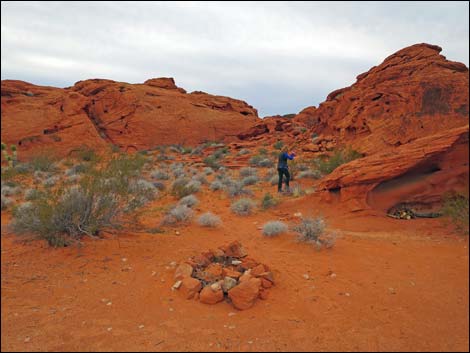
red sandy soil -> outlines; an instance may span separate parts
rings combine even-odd
[[[54,249],[41,241],[24,242],[8,231],[9,213],[2,212],[1,262],[2,282],[1,351],[303,351],[325,350],[330,351],[469,351],[469,281],[468,238],[456,235],[439,219],[394,220],[377,213],[347,213],[337,204],[321,202],[315,194],[297,198],[283,196],[281,204],[267,212],[259,210],[247,217],[236,216],[229,211],[230,200],[221,192],[209,192],[205,190],[196,195],[201,201],[196,209],[197,213],[212,211],[221,217],[223,224],[217,229],[202,228],[195,222],[188,226],[168,229],[162,235],[130,231],[101,240],[86,240],[82,247]],[[270,289],[268,300],[258,300],[252,308],[241,312],[225,301],[213,306],[182,298],[181,293],[172,290],[174,269],[172,262],[179,263],[191,256],[234,240],[240,240],[251,256],[268,265],[274,272],[276,285]],[[330,230],[338,231],[341,236],[332,249],[318,251],[308,244],[297,242],[295,234],[290,232],[273,238],[265,238],[259,229],[267,220],[279,219],[291,224],[297,211],[305,215],[322,213]],[[149,226],[156,226],[161,216],[158,210],[162,201],[154,201],[140,220]],[[267,188],[257,187],[257,200]]]

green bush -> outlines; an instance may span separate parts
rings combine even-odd
[[[281,150],[284,145],[285,144],[281,141],[276,141],[278,142],[274,143],[273,147],[278,150]]]
[[[341,165],[362,157],[362,154],[348,147],[349,148],[343,149],[339,149],[335,150],[331,156],[324,158],[319,158],[315,159],[314,163],[322,175],[326,175],[332,172]]]
[[[274,198],[270,193],[266,193],[263,197],[261,201],[261,205],[262,209],[266,210],[267,209],[275,206],[279,203],[278,199]]]
[[[44,153],[42,154],[38,154],[34,156],[30,162],[31,167],[32,166],[33,171],[50,172],[55,171],[56,167],[57,158],[54,156],[48,153]]]
[[[453,224],[458,231],[468,235],[469,231],[469,202],[468,191],[465,193],[449,193],[444,196],[443,202],[442,213],[446,216],[450,218]]]

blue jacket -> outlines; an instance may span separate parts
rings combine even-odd
[[[288,153],[284,152],[283,152],[279,154],[278,163],[277,169],[288,169],[287,160],[293,160],[295,155],[296,154],[293,154],[289,155]]]

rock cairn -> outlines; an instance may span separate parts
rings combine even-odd
[[[273,275],[269,267],[248,256],[240,242],[236,241],[226,245],[213,250],[209,250],[199,255],[194,256],[179,265],[175,270],[173,290],[178,290],[186,299],[196,299],[203,303],[212,305],[224,301],[230,302],[236,309],[243,310],[252,307],[258,298],[264,300],[268,298],[268,289],[274,285]]]

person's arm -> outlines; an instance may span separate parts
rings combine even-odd
[[[285,152],[286,157],[290,160],[293,160],[295,156],[295,153],[293,153],[290,155],[286,153]]]

